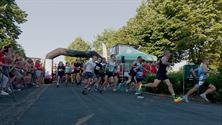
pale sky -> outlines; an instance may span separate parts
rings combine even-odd
[[[136,10],[139,6],[142,0],[16,0],[17,3],[21,9],[25,11],[28,15],[27,19],[28,21],[20,26],[23,32],[18,39],[18,43],[22,45],[26,52],[27,56],[32,57],[45,58],[45,55],[50,51],[56,48],[61,47],[66,48],[77,36],[81,36],[85,40],[91,42],[95,39],[96,36],[107,28],[117,29],[125,25],[128,20],[136,15]],[[55,60],[62,60],[64,57],[59,57]]]

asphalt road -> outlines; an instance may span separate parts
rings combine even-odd
[[[222,105],[207,104],[203,104],[197,103],[192,102],[188,104],[184,103],[174,103],[170,98],[157,96],[145,95],[145,99],[137,99],[133,94],[122,92],[113,92],[109,90],[102,94],[97,93],[93,92],[87,95],[82,95],[81,92],[82,88],[74,86],[68,87],[64,87],[56,88],[55,85],[51,85],[46,88],[25,112],[21,116],[16,123],[16,125],[222,125]]]

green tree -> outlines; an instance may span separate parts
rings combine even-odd
[[[89,46],[88,42],[84,41],[81,37],[77,37],[68,47],[68,49],[74,50],[85,51],[89,51],[90,50],[90,46]],[[82,62],[86,61],[86,59],[84,58],[70,57],[65,57],[65,61],[71,63],[79,61]]]
[[[22,48],[18,43],[17,45],[16,39],[18,39],[18,37],[22,32],[19,27],[18,25],[23,23],[26,21],[27,13],[26,15],[25,11],[21,10],[15,2],[15,0],[1,0],[0,3],[0,47],[7,45],[13,45],[16,50],[16,51],[24,54],[24,50]]]
[[[114,38],[115,32],[116,31],[109,29],[105,29],[101,34],[97,35],[96,39],[93,41],[93,48],[95,48],[95,52],[96,51],[100,54],[102,54],[102,43],[103,43],[108,47],[106,48],[111,48],[115,43],[116,45],[115,36]]]
[[[210,67],[217,66],[221,63],[222,55],[222,0],[156,0],[144,0],[141,4],[137,10],[136,16],[132,18],[128,21],[126,26],[124,26],[114,33],[115,34],[107,37],[111,38],[105,38],[115,41],[109,43],[123,43],[141,45],[140,50],[149,53],[159,56],[163,55],[163,50],[167,48],[173,51],[175,59],[175,61],[179,61],[183,59],[186,59],[192,62],[197,63],[204,57],[209,57],[213,65]]]

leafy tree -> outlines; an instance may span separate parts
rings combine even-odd
[[[0,3],[0,47],[7,45],[13,45],[16,50],[16,51],[20,52],[24,54],[24,49],[23,51],[22,47],[17,44],[16,40],[21,33],[22,32],[19,27],[18,24],[21,24],[25,22],[26,21],[27,13],[26,15],[25,11],[21,10],[15,2],[15,0],[1,0]]]
[[[90,49],[90,48],[89,44],[80,37],[77,37],[68,47],[68,49],[74,50],[85,51],[89,51]],[[65,61],[71,63],[78,62],[76,61],[83,62],[87,59],[83,58],[71,57],[65,57]]]
[[[159,56],[163,54],[164,49],[169,49],[174,52],[175,61],[180,61],[183,59],[189,60],[191,62],[198,63],[204,57],[208,57],[212,63],[211,68],[215,68],[221,63],[222,55],[222,0],[143,0],[141,4],[137,10],[136,16],[132,18],[128,21],[126,26],[124,26],[115,32],[111,35],[103,35],[107,32],[104,32],[94,41],[98,43],[98,38],[104,38],[100,41],[108,41],[107,45],[112,45],[118,43],[122,43],[139,45],[141,51]]]
[[[96,51],[100,54],[102,54],[102,43],[103,43],[108,47],[106,48],[111,48],[112,46],[116,44],[115,37],[114,38],[115,31],[110,29],[105,29],[101,34],[97,35],[97,36],[93,43],[93,49],[94,47]]]

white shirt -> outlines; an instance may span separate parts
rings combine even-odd
[[[91,60],[89,60],[85,65],[86,67],[85,72],[91,72],[92,73],[93,72],[96,65],[96,63]]]

